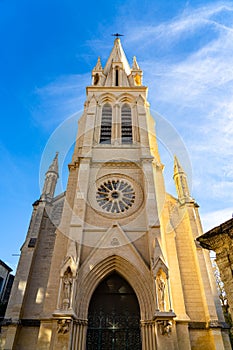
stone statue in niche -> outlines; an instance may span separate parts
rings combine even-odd
[[[64,310],[66,310],[70,307],[71,295],[72,288],[73,282],[73,278],[72,273],[70,268],[69,266],[64,274],[63,279],[63,298],[62,305]]]
[[[159,310],[161,311],[165,311],[166,306],[165,303],[165,295],[166,281],[162,275],[163,274],[159,274],[156,279],[157,284],[158,298]]]

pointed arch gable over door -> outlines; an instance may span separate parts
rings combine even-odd
[[[78,276],[77,294],[76,313],[80,319],[87,319],[89,306],[91,298],[96,288],[105,277],[114,272],[118,273],[130,284],[136,294],[140,309],[140,314],[141,320],[153,319],[155,308],[155,297],[152,293],[151,277],[149,269],[147,269],[146,265],[141,261],[140,269],[138,269],[129,261],[118,255],[112,255],[100,261],[94,267],[90,261],[86,264],[83,271]]]

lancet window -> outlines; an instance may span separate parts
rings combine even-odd
[[[100,132],[100,143],[110,144],[111,142],[112,123],[112,109],[111,105],[107,103],[103,106],[102,111],[101,129]]]
[[[132,124],[131,109],[129,105],[128,104],[124,104],[122,107],[121,112],[121,134],[122,144],[127,144],[132,143],[133,139],[132,134]]]
[[[119,86],[119,73],[118,66],[115,71],[115,86]]]

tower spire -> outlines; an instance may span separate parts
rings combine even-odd
[[[45,175],[45,179],[43,188],[41,196],[41,200],[50,201],[54,196],[54,195],[58,177],[59,179],[58,166],[58,152],[56,152],[56,154],[48,170]]]
[[[193,202],[193,200],[190,194],[187,178],[186,174],[183,169],[177,157],[175,155],[174,160],[174,174],[173,178],[175,182],[176,189],[178,196],[179,201],[183,204],[184,203]]]
[[[110,54],[104,67],[102,66],[100,58],[98,58],[97,63],[92,71],[92,85],[98,87],[129,87],[142,86],[142,79],[143,73],[138,64],[135,55],[133,59],[132,69],[130,66],[122,46],[120,38],[122,35],[118,33],[115,34],[112,34],[115,38],[113,47]]]

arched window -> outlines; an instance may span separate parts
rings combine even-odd
[[[130,106],[128,104],[124,104],[122,107],[121,112],[121,134],[122,144],[128,144],[132,143],[133,139],[132,134],[132,125],[131,110]]]
[[[111,143],[111,139],[112,121],[112,109],[111,105],[107,103],[103,106],[102,111],[101,129],[100,134],[100,143],[110,144]]]
[[[119,73],[118,66],[115,71],[115,86],[119,86]]]

